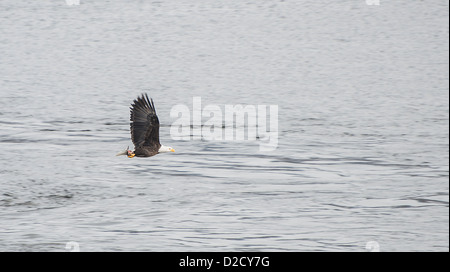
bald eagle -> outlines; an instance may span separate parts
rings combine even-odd
[[[148,98],[147,94],[142,94],[141,96],[134,100],[130,108],[130,123],[131,139],[135,148],[134,152],[128,149],[117,154],[117,156],[122,155],[126,155],[130,158],[136,157],[150,157],[160,153],[171,152],[175,152],[173,148],[161,145],[159,139],[159,120],[155,110],[153,100]]]

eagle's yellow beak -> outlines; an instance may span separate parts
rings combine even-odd
[[[171,152],[175,152],[175,151],[172,147],[170,150]]]

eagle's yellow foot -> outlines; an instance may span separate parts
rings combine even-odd
[[[129,153],[128,158],[132,158],[136,155],[134,154],[130,154]]]

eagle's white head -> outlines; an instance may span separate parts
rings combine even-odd
[[[171,147],[166,146],[162,145],[161,146],[158,151],[160,153],[175,152],[175,150]]]

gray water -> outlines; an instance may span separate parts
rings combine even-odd
[[[66,251],[67,242],[77,242],[80,251],[363,251],[374,240],[381,251],[449,251],[449,42],[448,1],[381,1],[379,5],[367,5],[366,1],[246,1],[130,1],[82,0],[80,6],[68,6],[64,1],[0,0],[0,251]],[[171,108],[179,103],[192,107],[192,97],[200,96],[203,104],[279,105],[278,146],[274,151],[259,151],[259,141],[175,141],[170,137]],[[161,124],[161,143],[175,148],[176,152],[149,158],[115,157],[116,153],[131,145],[129,131],[129,105],[144,90],[154,99]]]

